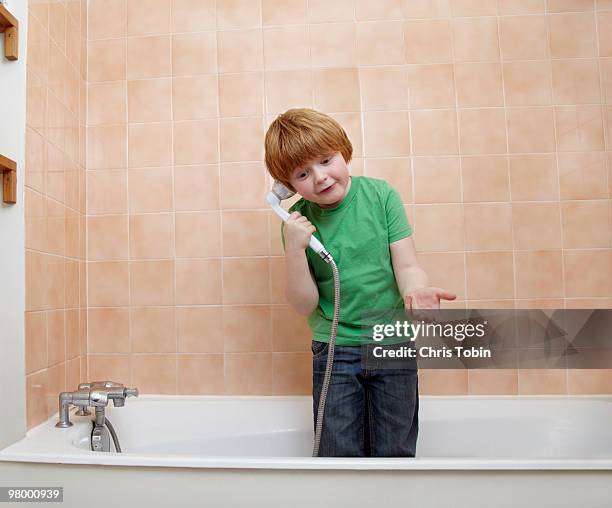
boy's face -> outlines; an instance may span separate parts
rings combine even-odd
[[[316,203],[323,208],[330,208],[339,205],[346,195],[350,187],[350,177],[348,167],[341,153],[337,152],[320,156],[312,159],[293,171],[289,180],[295,191],[307,200]]]

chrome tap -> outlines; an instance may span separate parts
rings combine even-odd
[[[71,392],[62,392],[59,396],[59,420],[55,427],[62,428],[66,428],[73,425],[69,419],[69,408],[71,404],[80,408],[76,415],[85,415],[92,414],[86,409],[90,406],[96,408],[96,423],[100,425],[104,425],[104,408],[111,399],[115,407],[123,407],[125,404],[125,398],[132,396],[137,397],[139,393],[137,388],[125,388],[123,384],[110,381],[97,381],[90,383],[80,383],[77,391]]]

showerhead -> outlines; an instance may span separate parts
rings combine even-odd
[[[281,200],[287,199],[295,195],[295,192],[290,190],[283,184],[277,181],[275,181],[271,191]]]

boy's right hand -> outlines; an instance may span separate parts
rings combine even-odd
[[[290,215],[284,225],[283,232],[285,240],[285,251],[295,250],[305,250],[309,245],[311,235],[317,230],[310,222],[307,217],[303,216],[298,212],[294,211]]]

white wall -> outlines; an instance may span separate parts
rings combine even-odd
[[[4,35],[0,33],[0,153],[17,162],[17,203],[13,205],[0,204],[0,449],[24,436],[26,428],[25,361],[24,319],[25,301],[25,265],[24,186],[26,95],[26,56],[27,0],[8,0],[6,6],[19,22],[19,59],[15,61],[6,60],[4,56]]]

